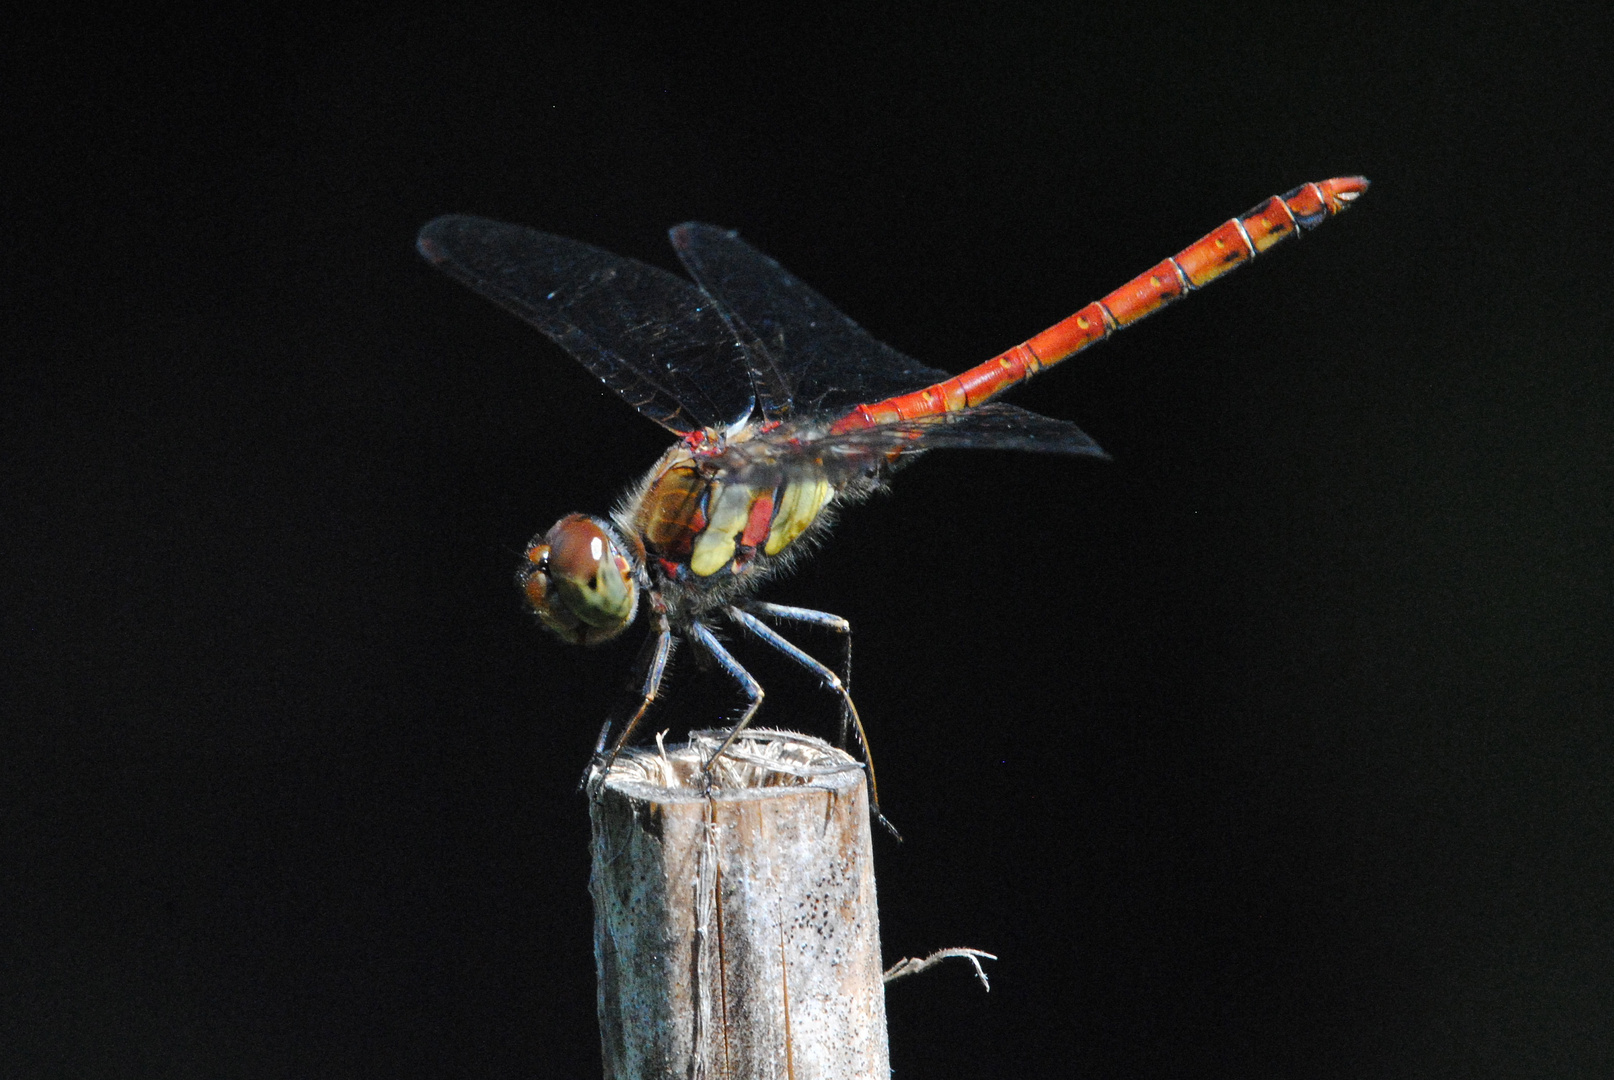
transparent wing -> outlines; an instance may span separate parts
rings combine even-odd
[[[949,373],[925,366],[875,339],[773,259],[745,243],[735,232],[699,223],[687,223],[673,228],[669,234],[680,259],[694,278],[717,303],[739,339],[747,344],[760,406],[770,419],[787,419],[793,411],[797,417],[841,414],[858,405],[919,389],[951,377]]]
[[[660,269],[582,243],[519,226],[471,216],[451,215],[434,219],[421,230],[416,246],[424,257],[462,283],[537,327],[644,415],[676,432],[730,424],[751,414],[756,397],[743,345],[707,296],[689,282]]]
[[[817,458],[847,460],[874,453],[915,453],[933,449],[992,449],[1093,456],[1108,459],[1101,447],[1076,425],[1008,404],[990,403],[960,412],[871,427],[802,442],[799,452]]]

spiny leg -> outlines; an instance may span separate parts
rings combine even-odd
[[[709,628],[698,622],[691,622],[687,631],[690,638],[697,643],[727,672],[740,684],[747,698],[747,705],[739,720],[730,731],[716,751],[702,766],[703,773],[709,774],[710,768],[749,724],[762,704],[764,692],[760,684],[729,654]]]
[[[786,639],[754,615],[732,604],[724,610],[737,623],[820,678],[826,687],[840,695],[845,710],[849,713],[864,754],[869,790],[871,815],[901,841],[900,835],[880,811],[876,778],[866,733],[849,692],[835,672]],[[824,615],[813,611],[811,615]],[[809,609],[793,609],[804,612]]]
[[[818,610],[758,601],[751,601],[742,605],[743,609],[754,614],[782,620],[794,621],[822,627],[840,635],[842,650],[840,678],[847,695],[840,712],[840,728],[838,744],[844,750],[852,723],[852,711],[846,705],[850,700],[852,629],[849,621],[840,616]],[[867,756],[867,746],[862,748]]]
[[[615,723],[616,712],[609,716],[602,727],[590,765],[584,776],[585,785],[597,766],[607,772],[657,697],[672,650],[673,636],[666,615],[657,615],[655,626],[642,647],[633,666],[628,688],[631,692],[637,682],[638,704],[602,762],[602,754],[608,734]]]

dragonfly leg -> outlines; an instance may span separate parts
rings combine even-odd
[[[608,717],[601,729],[590,765],[584,776],[585,785],[598,766],[602,772],[610,768],[656,699],[671,655],[674,638],[666,615],[657,615],[655,629],[647,638],[635,661],[627,690],[636,696],[637,706],[622,727],[608,754],[603,754],[606,741],[620,711]]]
[[[901,841],[901,837],[880,811],[876,778],[866,734],[848,689],[834,671],[786,639],[750,612],[731,605],[724,610],[737,623],[820,678],[825,686],[840,696],[845,712],[850,716],[863,752],[869,789],[871,815]],[[841,622],[845,625],[845,619],[806,609],[786,609]],[[822,621],[817,618],[807,618],[800,621]]]
[[[740,684],[747,698],[747,706],[739,719],[715,752],[703,765],[703,772],[709,772],[710,768],[749,724],[760,707],[765,695],[762,687],[721,644],[709,628],[698,622],[691,622],[688,633],[712,658]]]
[[[849,708],[851,676],[852,627],[849,621],[840,616],[818,610],[758,601],[743,604],[743,609],[757,615],[780,620],[796,621],[825,628],[839,635],[842,645],[840,680],[846,692],[840,715],[840,729],[838,745],[844,749],[852,726],[853,710]]]

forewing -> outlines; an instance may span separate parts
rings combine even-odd
[[[1100,446],[1076,425],[1009,404],[991,403],[955,413],[874,426],[803,442],[802,452],[817,458],[851,460],[873,453],[915,453],[933,449],[994,449],[1090,456],[1109,459]]]
[[[701,290],[671,273],[579,242],[519,226],[472,216],[450,215],[434,219],[421,230],[416,246],[424,257],[462,283],[537,327],[644,415],[678,433],[709,426],[726,426],[751,414],[755,397],[743,350],[733,331]]]
[[[771,419],[806,416],[841,414],[859,405],[928,386],[951,377],[949,373],[925,366],[877,340],[774,260],[742,241],[735,232],[699,223],[686,223],[671,230],[671,240],[686,268],[707,293],[719,303],[737,336],[747,344],[760,402]]]

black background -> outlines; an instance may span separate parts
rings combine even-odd
[[[665,439],[533,331],[428,268],[411,250],[420,223],[451,210],[516,220],[671,267],[663,229],[688,218],[735,226],[884,339],[935,366],[962,369],[1041,329],[1273,192],[1345,172],[1376,182],[1354,211],[1029,387],[1017,402],[1082,424],[1115,462],[937,453],[899,477],[893,496],[852,512],[811,567],[766,595],[846,614],[858,628],[857,686],[889,811],[910,839],[877,847],[887,959],[964,943],[999,953],[988,996],[959,967],[890,988],[891,1057],[898,1076],[1606,1076],[1614,1072],[1614,741],[1610,729],[1609,36],[1574,8],[1329,4],[1256,8],[820,9],[785,20],[481,9],[425,18],[395,9],[113,18],[91,10],[10,30],[5,363],[0,366],[7,638],[0,776],[0,1075],[26,1077],[597,1076],[584,802],[572,787],[636,644],[568,651],[524,617],[510,578],[522,543],[568,509],[604,510]],[[749,648],[774,720],[828,733],[834,709],[807,679]],[[734,698],[686,664],[663,724],[710,723]]]

